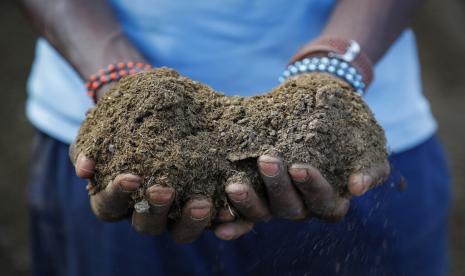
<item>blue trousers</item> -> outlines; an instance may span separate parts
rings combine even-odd
[[[68,158],[68,146],[42,133],[37,133],[29,191],[31,222],[33,275],[88,275],[111,276],[124,275],[424,275],[443,275],[447,273],[448,264],[447,247],[447,228],[450,193],[449,176],[443,151],[437,139],[433,137],[413,149],[390,156],[393,171],[388,181],[383,185],[352,201],[348,215],[338,223],[329,224],[313,220],[302,222],[275,220],[269,223],[256,225],[254,231],[235,241],[219,241],[210,231],[206,232],[193,244],[179,245],[173,242],[167,234],[156,236],[143,235],[134,231],[128,221],[105,223],[98,220],[91,211],[85,187],[86,183],[75,176],[74,169]],[[408,187],[399,186],[401,176],[405,178]]]

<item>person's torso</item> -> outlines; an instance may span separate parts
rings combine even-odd
[[[336,2],[332,0],[313,0],[288,2],[283,0],[234,0],[218,1],[210,0],[198,1],[176,0],[110,0],[111,4],[128,37],[148,60],[155,66],[168,66],[191,78],[205,83],[226,94],[247,96],[264,93],[279,84],[277,79],[293,54],[309,40],[318,36]],[[375,69],[375,79],[365,98],[380,123],[385,128],[390,148],[396,152],[412,147],[432,135],[436,127],[427,102],[422,95],[419,74],[418,61],[413,33],[409,30],[404,32]],[[93,105],[86,94],[83,82],[70,66],[44,39],[39,39],[36,55],[28,85],[29,95],[27,112],[30,119],[39,129],[65,142],[72,142],[87,110]]]

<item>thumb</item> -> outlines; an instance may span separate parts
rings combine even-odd
[[[73,144],[70,145],[69,150],[69,157],[71,161],[75,167],[76,175],[81,178],[88,179],[93,177],[95,172],[95,163],[92,159],[88,158],[82,153],[78,151],[76,146],[74,142]]]

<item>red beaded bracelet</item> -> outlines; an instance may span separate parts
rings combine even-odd
[[[127,75],[131,75],[136,74],[142,71],[149,70],[153,67],[147,64],[141,63],[128,62],[126,63],[121,62],[117,63],[108,65],[106,69],[99,70],[98,74],[90,76],[85,85],[87,89],[87,94],[93,99],[95,104],[97,101],[97,91],[106,84],[119,81],[123,77]]]

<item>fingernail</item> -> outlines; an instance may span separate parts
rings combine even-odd
[[[147,191],[148,196],[151,203],[158,206],[163,206],[169,204],[172,199],[174,192],[173,188],[169,187],[163,187],[159,185],[155,185],[148,188]]]
[[[195,209],[191,209],[190,214],[191,214],[191,218],[195,220],[202,220],[209,216],[210,212],[210,208],[193,208]]]
[[[123,190],[127,192],[132,192],[138,189],[140,185],[140,181],[137,179],[129,178],[125,178],[121,180],[120,181],[120,185]]]
[[[87,158],[82,154],[80,154],[76,162],[76,167],[80,170],[85,172],[92,173],[94,172],[94,169],[92,165],[90,168],[86,165],[89,165],[89,159]]]
[[[306,169],[295,168],[291,168],[289,171],[293,180],[295,181],[302,182],[306,181],[308,178],[308,174]]]
[[[211,207],[209,204],[199,203],[199,206],[192,207],[190,211],[190,215],[193,220],[202,220],[210,216],[210,213]]]
[[[273,177],[279,174],[279,164],[275,162],[271,162],[259,161],[258,164],[260,170],[262,174],[269,177]]]
[[[234,183],[232,184],[231,184],[226,187],[226,191],[228,195],[231,200],[236,202],[240,202],[246,199],[248,195],[247,188],[243,186],[245,185]]]

